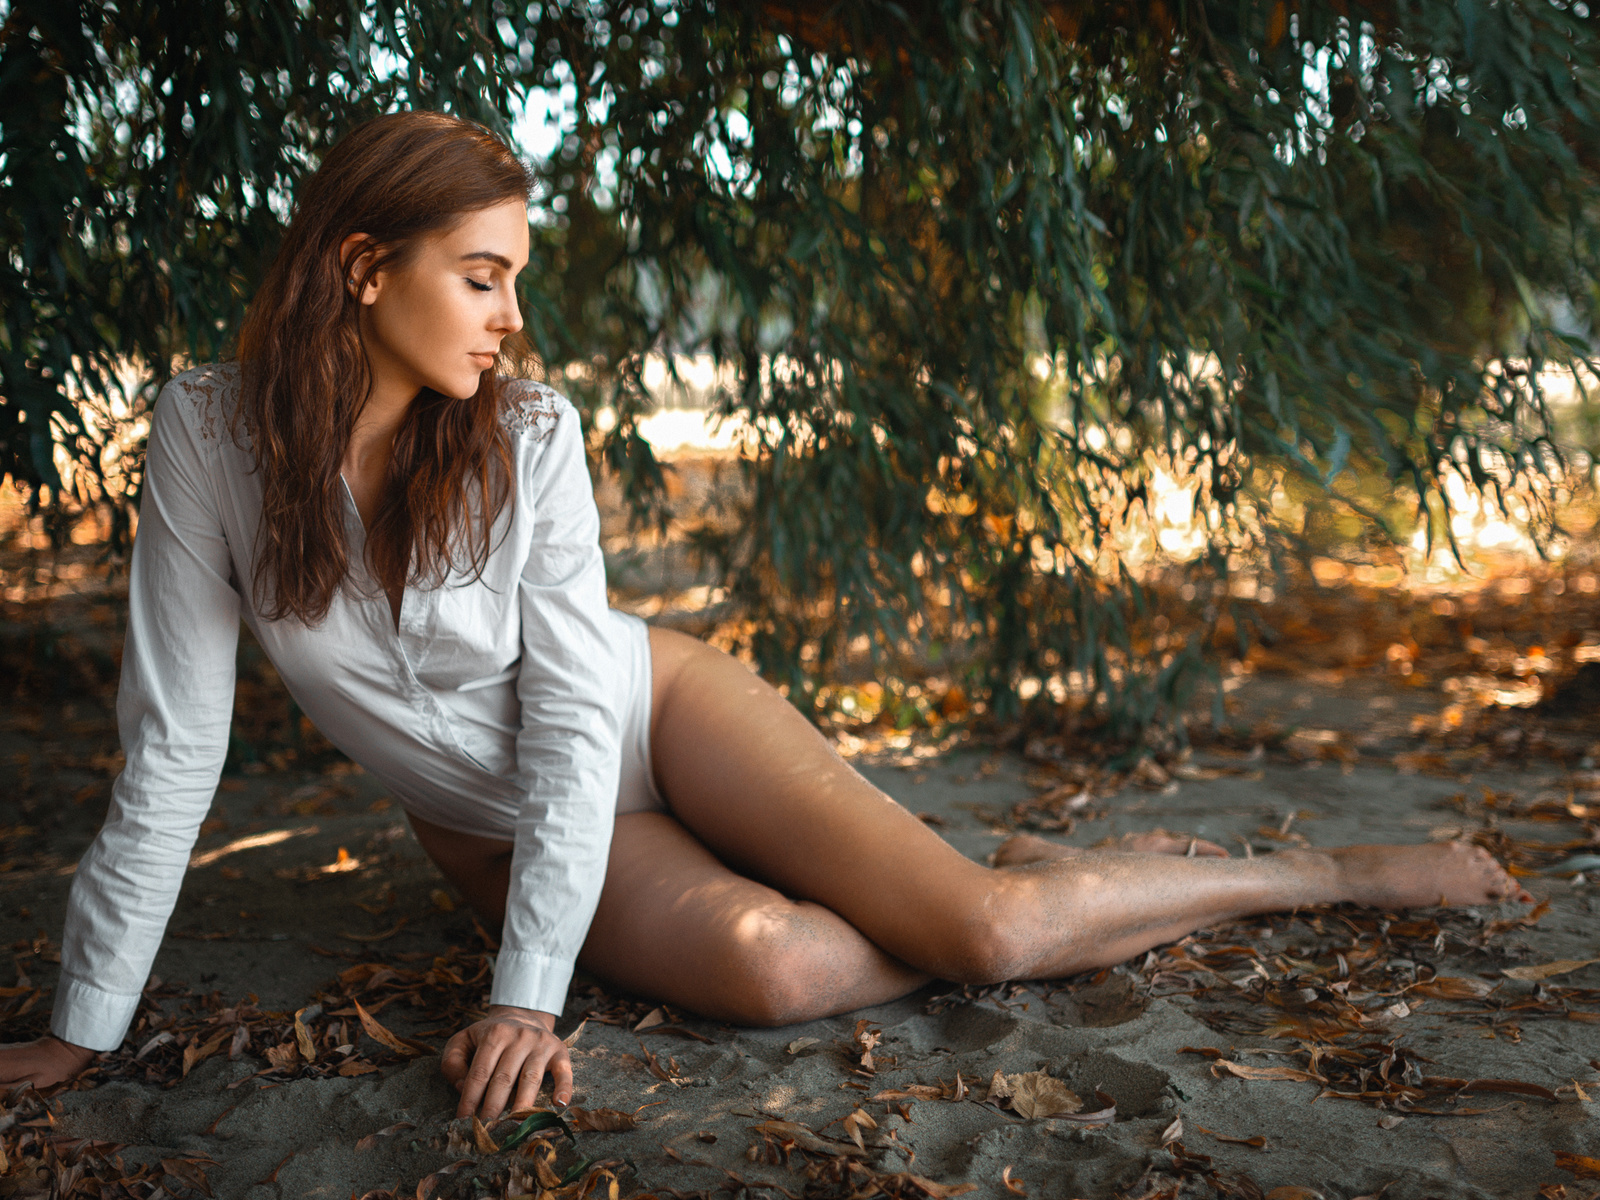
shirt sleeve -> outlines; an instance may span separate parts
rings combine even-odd
[[[126,764],[116,780],[104,825],[77,867],[70,894],[62,951],[62,973],[52,1017],[52,1032],[67,1042],[98,1050],[115,1049],[125,1036],[173,907],[197,833],[214,795],[226,752],[234,690],[240,599],[230,581],[230,559],[206,465],[207,452],[182,411],[189,400],[176,383],[168,385],[156,405],[148,448],[145,487],[131,563],[128,620],[116,714]]]
[[[526,485],[533,513],[532,545],[520,582],[522,662],[517,680],[522,722],[517,741],[518,780],[523,797],[517,818],[507,909],[490,1002],[559,1013],[603,887],[612,833],[619,773],[618,672],[611,631],[597,513],[576,410],[562,400],[553,428]]]

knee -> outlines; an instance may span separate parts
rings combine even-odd
[[[1034,976],[1049,949],[1059,948],[1062,930],[1049,931],[1034,890],[1002,877],[980,898],[949,917],[945,923],[947,931],[937,969],[941,977],[963,984],[985,985]]]
[[[759,926],[747,926],[735,931],[725,956],[724,1011],[720,1015],[743,1026],[776,1027],[809,1021],[841,1011],[838,1005],[829,1003],[840,991],[836,965],[827,961],[803,904],[792,904],[784,912],[767,912]]]

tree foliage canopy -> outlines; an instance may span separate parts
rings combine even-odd
[[[1232,550],[1270,553],[1294,540],[1284,495],[1340,505],[1383,527],[1398,497],[1431,520],[1447,472],[1497,490],[1562,470],[1537,373],[1586,353],[1600,285],[1595,201],[1600,152],[1600,36],[1581,0],[1375,0],[1371,3],[1178,0],[1146,5],[1022,0],[651,2],[373,0],[363,8],[301,2],[12,0],[0,46],[0,472],[48,497],[59,443],[94,475],[106,434],[91,417],[122,395],[128,362],[141,368],[129,402],[146,404],[174,361],[222,354],[281,227],[296,181],[352,122],[398,105],[442,107],[508,131],[529,94],[558,97],[566,121],[548,159],[525,298],[530,330],[552,369],[578,363],[577,400],[618,414],[603,449],[645,512],[661,502],[660,471],[633,424],[652,404],[641,377],[646,352],[710,352],[730,373],[719,407],[751,424],[747,510],[703,536],[760,660],[801,701],[852,641],[949,659],[1005,710],[1020,679],[1077,672],[1120,733],[1167,717],[1199,661],[1198,642],[1157,650],[1141,630],[1141,586],[1111,550],[1115,528],[1163,468],[1191,479],[1210,534],[1202,558],[1220,579]]]

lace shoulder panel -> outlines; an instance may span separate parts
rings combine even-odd
[[[503,410],[502,421],[513,432],[527,436],[534,442],[543,442],[552,435],[563,412],[570,407],[570,402],[555,390],[540,382],[520,379],[505,379],[503,383],[508,401]]]
[[[170,391],[172,397],[185,404],[191,413],[195,429],[205,440],[218,441],[228,430],[237,400],[239,385],[239,370],[237,362],[201,365],[175,376],[163,391]]]

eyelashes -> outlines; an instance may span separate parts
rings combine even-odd
[[[482,292],[489,292],[493,290],[493,284],[481,283],[467,277],[465,281],[475,290]]]

